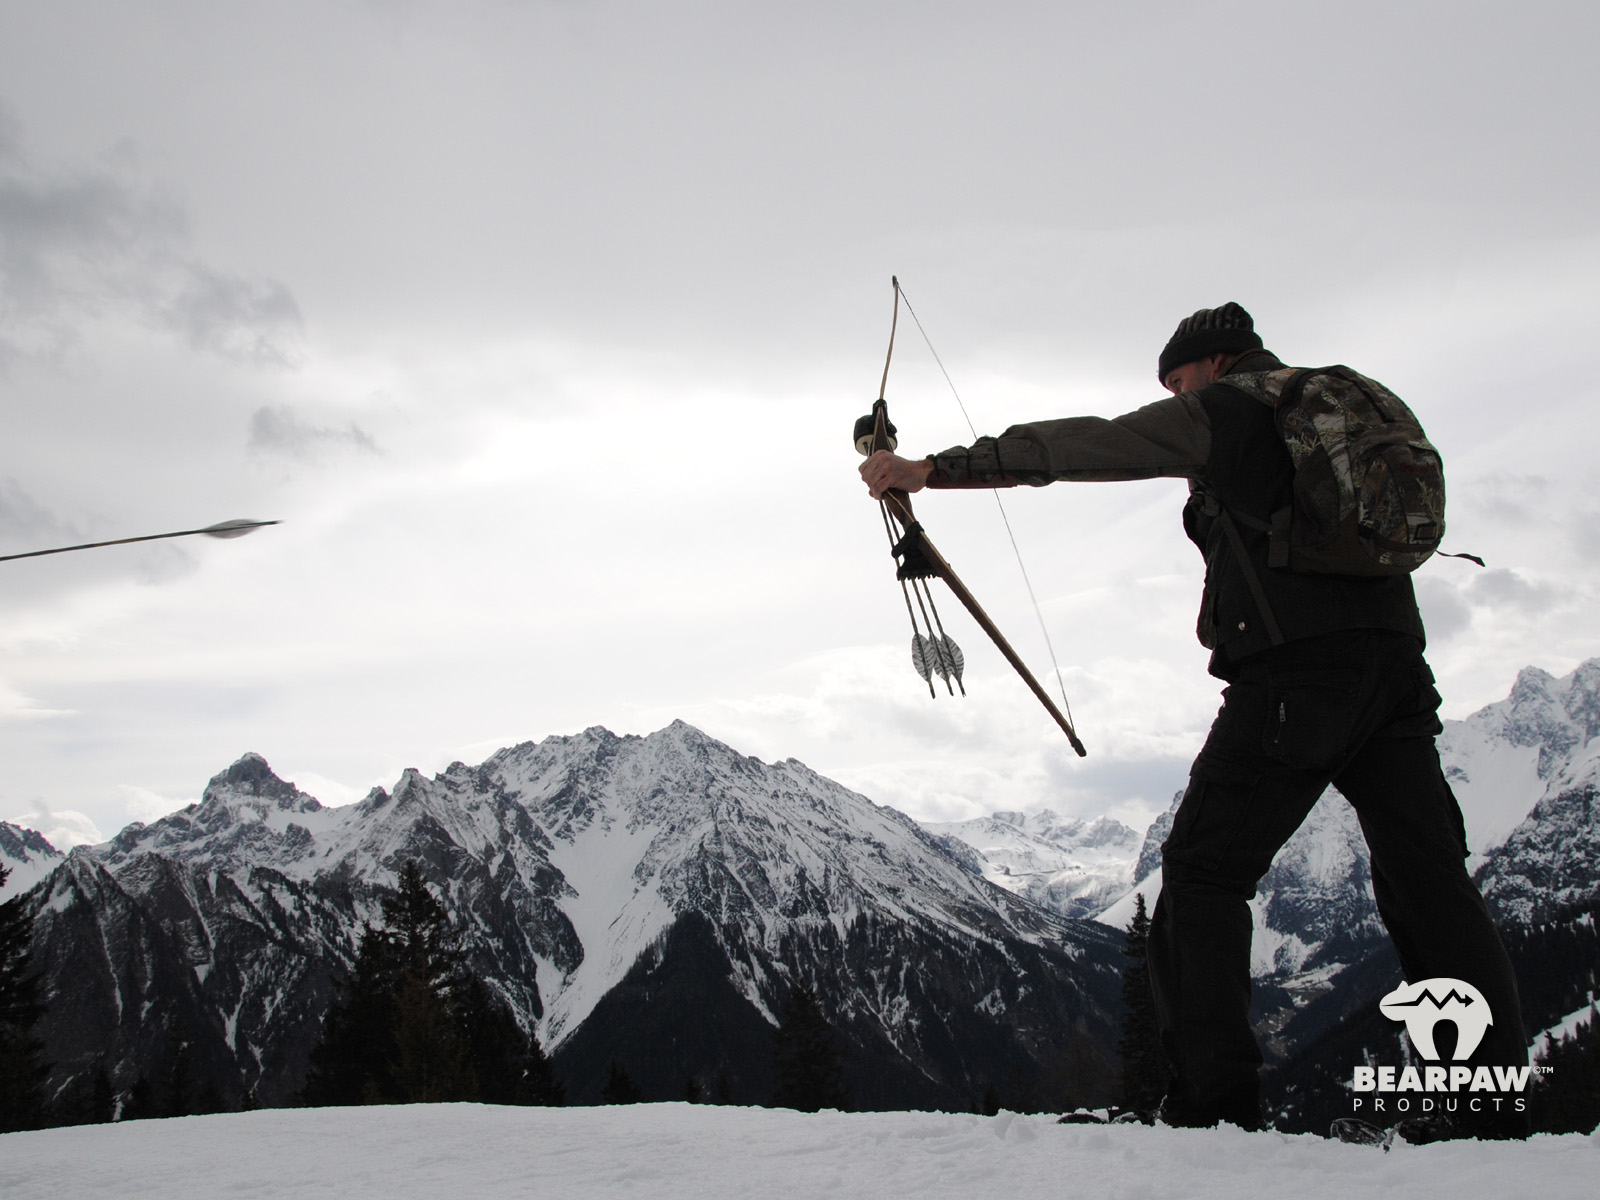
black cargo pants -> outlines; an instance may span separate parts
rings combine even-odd
[[[1152,916],[1148,960],[1161,1034],[1175,1077],[1163,1115],[1175,1123],[1209,1125],[1223,1119],[1250,1128],[1260,1123],[1259,1073],[1262,1057],[1249,1026],[1251,914],[1247,905],[1274,858],[1331,782],[1354,806],[1369,848],[1376,901],[1408,981],[1450,976],[1475,985],[1487,1000],[1495,1020],[1471,1063],[1525,1065],[1527,1056],[1513,972],[1481,896],[1465,870],[1466,838],[1460,809],[1442,773],[1434,743],[1440,699],[1417,641],[1405,634],[1362,630],[1291,642],[1238,663],[1163,848],[1163,884]]]

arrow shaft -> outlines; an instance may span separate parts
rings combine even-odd
[[[147,535],[74,545],[43,550],[0,556],[0,562],[58,554],[81,550],[198,535],[215,533],[214,529],[194,529],[154,535]],[[251,527],[274,524],[275,520],[255,523]]]
[[[919,529],[916,535],[928,562],[1012,666],[1067,736],[1076,753],[1081,757],[1087,753],[1072,725],[983,608],[924,532]],[[908,529],[914,524],[909,495],[892,489],[886,497],[897,516]]]

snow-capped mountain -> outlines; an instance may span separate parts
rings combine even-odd
[[[1442,766],[1462,809],[1472,856],[1468,863],[1496,914],[1522,923],[1600,893],[1600,819],[1592,804],[1600,767],[1600,659],[1592,659],[1561,679],[1532,666],[1521,671],[1507,699],[1486,706],[1462,721],[1446,721],[1438,742]],[[1372,898],[1367,852],[1353,808],[1331,787],[1276,860],[1253,903],[1256,920],[1255,972],[1260,977],[1286,975],[1348,959],[1353,948],[1383,934]],[[1150,901],[1159,887],[1158,868],[1097,917],[1107,923],[1124,927],[1132,912],[1132,891],[1144,891]],[[1158,840],[1170,828],[1172,808],[1152,827],[1139,861],[1159,867]]]
[[[1591,659],[1561,679],[1533,666],[1521,671],[1507,699],[1489,705],[1461,721],[1448,721],[1438,741],[1441,759],[1466,820],[1472,870],[1481,869],[1489,852],[1504,843],[1541,801],[1577,784],[1573,772],[1600,728],[1600,659]]]
[[[169,1019],[183,1022],[198,1060],[232,1092],[253,1085],[267,1103],[289,1099],[335,982],[349,966],[363,921],[374,921],[401,864],[415,858],[463,926],[470,961],[554,1051],[577,1100],[594,1091],[614,1057],[649,1091],[680,1095],[685,1072],[728,1076],[735,1098],[765,1099],[772,1017],[795,981],[816,987],[851,1049],[849,1075],[859,1103],[969,1105],[989,1085],[1013,1078],[1045,1095],[1107,1092],[1120,940],[1104,927],[1064,919],[990,884],[914,822],[790,761],[770,765],[741,755],[681,722],[642,739],[598,729],[504,749],[476,768],[457,763],[431,780],[409,770],[395,786],[342,809],[325,808],[249,754],[211,781],[198,805],[74,854],[36,890],[36,943],[52,1004],[44,1032],[62,1084],[84,1079],[103,1063],[120,1087],[155,1060]]]
[[[0,900],[27,891],[61,862],[64,856],[37,831],[21,827],[0,820],[0,866],[8,872],[5,882],[0,885]]]
[[[1600,778],[1600,738],[1578,748],[1560,770],[1553,773],[1543,794],[1529,815],[1498,844],[1488,850],[1477,876],[1491,910],[1502,918],[1526,925],[1544,922],[1595,899],[1600,893]]]
[[[1142,841],[1138,832],[1107,816],[1091,821],[1061,817],[1049,809],[1028,813],[1007,811],[959,822],[923,823],[930,834],[959,840],[976,853],[981,872],[988,881],[1069,917],[1091,917],[1127,891],[1136,880],[1135,867]]]

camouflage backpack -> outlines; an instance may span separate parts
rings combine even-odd
[[[1269,533],[1268,566],[1292,571],[1361,576],[1389,576],[1410,573],[1436,552],[1444,533],[1445,486],[1441,459],[1408,406],[1384,386],[1344,366],[1239,373],[1217,380],[1274,409],[1275,423],[1295,467],[1290,505],[1271,514],[1268,522],[1234,512],[1233,520]]]

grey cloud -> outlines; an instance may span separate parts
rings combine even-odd
[[[1492,568],[1476,572],[1470,582],[1459,587],[1439,577],[1416,577],[1415,582],[1416,593],[1430,641],[1441,642],[1470,628],[1474,609],[1516,612],[1525,615],[1537,615],[1552,608],[1560,597],[1558,590],[1549,584],[1529,580],[1509,569]]]
[[[1525,526],[1548,521],[1548,509],[1551,502],[1551,480],[1541,475],[1494,474],[1471,480],[1454,494],[1463,496],[1469,508],[1503,524]]]
[[[158,543],[147,546],[134,566],[134,578],[137,583],[147,586],[156,586],[189,576],[198,570],[198,563],[192,555],[179,547],[170,543]]]
[[[54,357],[80,341],[86,324],[106,315],[127,315],[144,324],[178,333],[194,346],[236,361],[279,364],[290,359],[302,325],[299,310],[286,286],[274,280],[248,280],[185,255],[187,216],[176,202],[130,180],[116,166],[48,173],[31,167],[0,112],[0,366],[21,357]]]
[[[182,288],[161,310],[167,325],[185,336],[191,346],[232,359],[267,364],[283,364],[289,361],[285,332],[299,330],[302,316],[290,291],[276,280],[254,281],[192,263],[185,265],[187,279]]]
[[[1471,627],[1471,609],[1456,587],[1442,579],[1431,577],[1419,577],[1414,580],[1418,604],[1431,643],[1440,643]]]
[[[1066,796],[1075,793],[1074,803],[1059,805],[1063,812],[1071,808],[1076,816],[1097,813],[1112,805],[1132,799],[1141,799],[1160,810],[1166,807],[1175,791],[1185,787],[1191,763],[1185,758],[1119,759],[1078,760],[1059,755],[1049,761],[1048,769],[1053,789],[1058,795]]]
[[[1491,607],[1506,607],[1519,609],[1527,613],[1538,613],[1549,609],[1556,600],[1555,589],[1546,584],[1527,580],[1513,571],[1500,568],[1492,568],[1478,574],[1469,589],[1469,598],[1476,604]]]
[[[34,499],[13,479],[0,480],[0,537],[9,542],[30,543],[29,548],[46,548],[46,543],[71,541],[79,536],[79,531],[70,523],[62,519]]]
[[[326,451],[338,449],[355,449],[375,453],[379,449],[373,438],[353,422],[342,428],[320,426],[303,419],[286,405],[260,407],[252,414],[248,446],[252,451],[280,454],[297,458],[310,458]]]
[[[1590,561],[1600,560],[1600,509],[1590,509],[1576,514],[1572,520],[1569,532],[1579,555]]]

